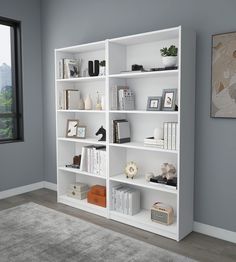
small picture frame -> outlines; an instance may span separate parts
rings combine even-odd
[[[86,137],[86,126],[78,126],[77,129],[77,138],[81,139],[85,139]]]
[[[79,124],[79,121],[78,120],[74,120],[70,119],[72,120],[67,120],[67,126],[66,133],[66,137],[71,138],[76,138],[77,136],[77,128]]]
[[[175,111],[176,106],[177,90],[178,89],[165,89],[163,90],[162,99],[163,103],[162,108],[163,111]]]
[[[149,98],[148,96],[147,107],[147,111],[160,111],[161,109],[162,97],[160,96],[150,96]]]

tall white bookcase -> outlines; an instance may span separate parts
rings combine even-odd
[[[180,240],[192,231],[193,217],[194,152],[195,65],[195,33],[180,26],[179,27],[128,36],[92,43],[62,48],[55,50],[55,76],[56,116],[57,166],[58,202],[136,227],[177,240]],[[96,145],[105,145],[107,154],[106,177],[95,175],[72,168],[66,168],[65,165],[72,162],[73,156],[81,154],[82,147],[89,144]],[[133,216],[126,215],[112,210],[111,201],[111,191],[112,187],[119,184],[127,184],[131,187],[139,188],[141,192],[141,212]],[[59,60],[63,58],[81,58],[83,62],[82,69],[86,68],[89,60],[106,60],[106,76],[84,77],[65,79],[59,79]],[[86,200],[78,200],[67,196],[68,187],[75,182],[84,182],[90,185],[105,185],[107,189],[107,207],[105,208],[90,204]],[[177,138],[178,150],[168,150],[145,146],[143,142],[144,138],[152,136],[154,128],[162,126],[164,122],[178,122]],[[121,71],[130,70],[132,64],[142,64],[144,68],[163,67],[160,52],[161,47],[173,45],[178,46],[178,70],[129,73],[121,73]],[[144,174],[153,171],[156,175],[163,162],[174,163],[177,168],[178,184],[177,189],[154,185],[146,182]],[[93,110],[67,110],[59,108],[59,97],[64,89],[79,89],[84,99],[90,93],[93,101]],[[178,88],[178,111],[146,111],[147,96],[161,96],[163,89]],[[127,85],[135,92],[136,110],[128,111],[111,110],[111,88],[115,85]],[[150,217],[150,208],[156,201],[161,201],[173,207],[175,214],[175,220],[173,224],[168,226],[153,222]],[[120,144],[112,144],[112,119],[128,119],[131,126],[131,142]],[[82,125],[87,127],[86,139],[72,139],[65,136],[67,119],[78,119]],[[139,167],[138,176],[133,179],[127,179],[124,174],[124,167],[128,161],[135,161]],[[95,104],[97,91],[105,95],[105,110],[101,111],[95,110]],[[95,133],[102,124],[107,132],[107,142],[99,142]]]

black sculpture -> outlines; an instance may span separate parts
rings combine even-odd
[[[98,76],[99,74],[99,60],[95,60],[94,62],[92,61],[88,61],[88,70],[89,76]]]
[[[102,127],[104,126],[101,126],[98,131],[97,131],[95,135],[96,135],[96,136],[101,134],[103,136],[97,141],[106,141],[106,130]]]

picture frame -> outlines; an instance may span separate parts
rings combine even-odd
[[[226,32],[212,35],[211,44],[211,94],[210,113],[210,117],[215,119],[220,118],[227,118],[229,119],[236,118],[236,83],[235,79],[236,63],[236,47],[235,49],[236,41],[236,32]]]
[[[86,137],[86,126],[78,126],[77,129],[77,138],[81,139],[85,139]]]
[[[66,136],[66,137],[71,138],[76,138],[77,136],[77,128],[79,124],[79,121],[74,119],[70,119],[68,120],[67,121]]]
[[[147,111],[159,111],[161,110],[162,98],[161,96],[150,96],[149,98],[148,96],[147,105]]]
[[[177,94],[177,89],[163,89],[162,98],[163,103],[162,106],[162,110],[165,111],[175,111],[176,106]]]

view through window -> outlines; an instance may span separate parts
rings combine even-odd
[[[11,142],[17,140],[22,140],[22,120],[21,77],[20,37],[20,33],[19,29],[20,24],[14,21],[0,18],[0,142]]]

